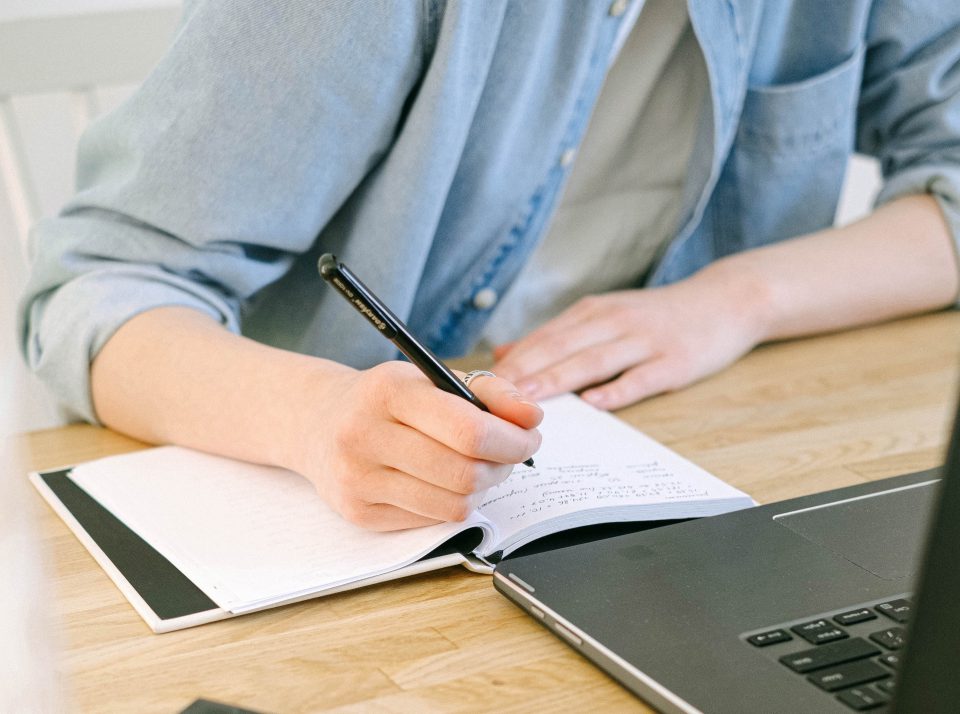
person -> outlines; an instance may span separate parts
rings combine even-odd
[[[74,414],[152,442],[171,442],[293,470],[305,476],[345,519],[382,531],[465,517],[485,491],[538,449],[539,399],[570,389],[604,410],[682,387],[725,367],[762,342],[854,326],[952,306],[958,293],[956,243],[960,228],[960,4],[945,1],[852,0],[848,2],[621,0],[598,2],[425,0],[421,3],[194,1],[169,51],[133,97],[86,132],[79,149],[78,192],[58,217],[41,222],[33,232],[34,269],[21,310],[23,348],[30,364]],[[489,414],[435,388],[316,277],[317,256],[335,252],[443,358],[493,345],[498,376],[472,383]],[[848,158],[854,149],[879,157],[886,178],[874,212],[854,225],[831,227]]]

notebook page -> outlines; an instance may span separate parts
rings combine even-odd
[[[91,462],[74,468],[71,478],[177,567],[222,608],[240,612],[396,569],[416,560],[457,533],[478,524],[476,515],[464,523],[451,523],[390,533],[376,533],[353,526],[328,507],[305,479],[289,471],[245,463],[177,447],[161,447]]]
[[[552,533],[565,527],[564,517],[591,509],[619,509],[616,520],[672,519],[707,515],[752,505],[751,498],[606,412],[598,410],[570,393],[543,401],[544,420],[540,428],[543,438],[541,450],[535,455],[535,468],[518,465],[508,479],[488,492],[479,510],[497,529],[498,549],[516,539],[520,533],[551,519],[561,519]],[[653,516],[649,508],[638,511],[641,506],[659,506]],[[731,499],[730,507],[725,508],[715,502]],[[639,518],[630,518],[629,508],[634,508]]]

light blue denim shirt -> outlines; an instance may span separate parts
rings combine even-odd
[[[39,223],[32,234],[33,272],[21,310],[22,341],[28,361],[75,415],[95,421],[89,390],[89,362],[120,325],[140,312],[162,305],[189,305],[262,342],[363,367],[397,357],[396,351],[317,278],[316,258],[322,251],[336,252],[442,357],[469,351],[491,311],[473,297],[486,287],[500,293],[508,286],[542,235],[569,169],[560,157],[578,146],[606,71],[624,5],[619,1],[501,0],[369,0],[193,0],[167,55],[132,98],[89,128],[80,145],[77,194],[58,217]],[[677,235],[658,258],[646,284],[679,281],[718,257],[830,226],[849,154],[855,149],[880,157],[886,179],[880,201],[925,191],[938,196],[955,236],[960,234],[960,4],[954,0],[689,0],[690,18],[707,63],[711,102],[700,123]]]

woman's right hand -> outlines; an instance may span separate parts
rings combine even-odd
[[[491,413],[437,388],[413,364],[392,361],[362,372],[328,360],[267,346],[229,332],[209,316],[189,308],[173,306],[146,311],[123,324],[97,355],[91,369],[91,390],[98,417],[105,425],[150,443],[172,443],[252,462],[286,467],[307,477],[330,505],[351,522],[370,529],[393,530],[467,518],[487,489],[505,479],[514,465],[530,457],[540,445],[541,408],[519,396],[514,386],[501,378],[479,377],[470,385]]]
[[[344,368],[316,383],[317,391],[307,403],[315,405],[286,446],[290,467],[312,481],[322,498],[347,520],[364,528],[381,531],[409,528],[447,521],[463,521],[478,505],[486,491],[509,476],[514,466],[532,456],[541,445],[537,428],[544,414],[538,405],[524,399],[510,382],[496,377],[478,377],[470,386],[491,411],[484,412],[461,398],[438,389],[412,364],[396,361],[360,371]]]

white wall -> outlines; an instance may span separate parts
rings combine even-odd
[[[18,339],[15,333],[15,305],[26,278],[26,268],[19,246],[6,186],[0,178],[0,434],[57,425],[61,419],[50,398],[25,368],[19,355]],[[43,214],[53,216],[72,191],[75,156],[76,129],[72,101],[64,92],[14,97],[14,107]],[[53,16],[73,16],[106,11],[180,6],[180,0],[0,0],[0,24]],[[133,90],[133,86],[101,88],[97,92],[99,104],[105,111],[113,108]]]
[[[15,329],[16,302],[26,281],[26,265],[19,246],[6,188],[0,179],[0,434],[51,427],[62,423],[62,418],[52,400],[36,378],[26,370],[19,353],[18,338]],[[14,99],[14,103],[43,215],[55,215],[65,200],[71,195],[74,178],[76,137],[70,101],[66,95],[44,94]],[[131,86],[104,89],[97,92],[101,107],[108,111],[120,103],[135,88]]]
[[[179,0],[4,0],[0,7],[0,21],[37,17],[83,14],[87,13],[175,5],[180,5]]]
[[[15,296],[19,294],[24,280],[24,271],[18,243],[15,238],[13,222],[4,195],[0,193],[0,438],[11,432],[44,427],[57,423],[57,415],[49,401],[36,383],[35,378],[27,373],[20,361],[14,324]]]

